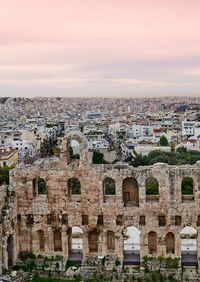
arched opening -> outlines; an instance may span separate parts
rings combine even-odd
[[[192,178],[190,177],[184,177],[182,180],[181,186],[182,196],[182,200],[183,202],[188,201],[194,200],[194,182]]]
[[[136,179],[131,177],[129,177],[125,179],[124,178],[122,186],[123,190],[123,194],[124,206],[139,206],[139,192],[138,183]]]
[[[70,178],[68,182],[69,192],[70,195],[80,195],[81,193],[81,184],[79,180],[77,178],[73,177],[71,178]]]
[[[70,139],[68,142],[68,164],[73,162],[74,164],[79,165],[80,155],[80,143],[75,139]]]
[[[37,233],[38,236],[39,250],[40,251],[44,252],[45,250],[45,242],[44,231],[42,230],[38,230]]]
[[[38,182],[37,180],[38,188],[38,194],[47,194],[46,186],[46,182],[44,178],[38,177]]]
[[[149,254],[156,254],[157,252],[157,233],[153,231],[152,231],[148,233],[148,248]]]
[[[152,177],[148,177],[150,178],[147,178],[145,182],[146,190],[146,201],[159,201],[159,184],[156,178]]]
[[[62,235],[60,231],[59,230],[55,230],[53,234],[54,247],[54,251],[57,252],[61,252],[62,250]]]
[[[11,235],[10,234],[7,240],[7,247],[8,263],[8,267],[12,266],[13,264],[14,248],[13,236]]]
[[[115,197],[113,197],[116,193],[116,189],[115,182],[112,178],[108,177],[106,177],[103,181],[103,186],[104,198],[104,202],[115,202]]]
[[[197,232],[194,228],[190,226],[187,226],[183,228],[180,233],[181,239],[181,256],[182,266],[197,266]]]
[[[69,248],[69,256],[68,260],[73,261],[79,262],[82,260],[83,256],[83,232],[81,228],[79,227],[72,227],[68,236]]]
[[[33,196],[36,197],[38,195],[44,194],[45,195],[47,194],[46,183],[45,179],[40,177],[37,177],[32,180],[33,192]]]
[[[130,227],[125,228],[123,233],[124,235],[124,264],[129,265],[139,265],[140,263],[140,230],[137,228],[133,226],[128,226]]]
[[[88,239],[89,237],[89,251],[92,253],[97,253],[98,251],[98,235],[97,230],[92,230],[94,231],[90,231],[89,234]]]
[[[168,232],[166,236],[166,253],[169,254],[174,254],[175,252],[175,237],[173,233],[172,232]]]
[[[107,250],[112,252],[113,251],[115,250],[115,235],[113,231],[108,231],[107,234]]]

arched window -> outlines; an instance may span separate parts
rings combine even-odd
[[[73,227],[69,229],[68,235],[69,259],[74,260],[74,259],[77,261],[81,261],[83,256],[83,231],[80,227],[74,226]]]
[[[108,177],[107,177],[103,180],[103,184],[104,194],[107,195],[115,195],[116,191],[115,182],[112,178]]]
[[[124,178],[122,186],[123,188],[123,194],[124,206],[139,206],[139,194],[138,183],[136,179],[131,177],[129,177],[125,179]]]
[[[181,184],[182,195],[193,195],[193,194],[194,190],[193,192],[194,186],[193,179],[190,177],[184,177]]]
[[[110,231],[108,231],[107,234],[107,249],[110,251],[114,251],[115,249],[115,237],[114,232]]]
[[[173,233],[172,232],[168,232],[166,236],[166,253],[169,254],[174,254],[175,252],[175,237]]]
[[[157,236],[156,232],[152,231],[148,233],[148,249],[150,254],[156,254],[157,252]]]
[[[68,164],[73,162],[77,164],[78,165],[79,165],[80,155],[80,144],[77,140],[72,138],[73,139],[68,140]]]
[[[190,265],[196,266],[198,265],[197,250],[197,238],[198,234],[195,228],[194,228],[190,226],[186,226],[181,230],[180,234],[181,238],[181,257],[182,265],[185,266],[192,266]]]
[[[125,228],[123,232],[124,236],[124,263],[135,265],[138,265],[140,262],[140,231],[137,227],[133,226],[127,226],[129,227]]]
[[[148,177],[150,178],[147,178],[145,183],[146,187],[146,195],[159,195],[159,185],[157,179],[153,177]]]
[[[77,178],[73,177],[74,178],[70,178],[68,182],[69,189],[69,193],[72,195],[80,195],[81,193],[81,186],[80,182]]]
[[[47,194],[46,186],[46,182],[44,178],[38,177],[38,194]]]
[[[59,230],[55,230],[53,234],[54,247],[54,251],[56,252],[58,251],[62,251],[62,236],[60,231]]]
[[[46,182],[44,178],[38,177],[37,177],[32,180],[33,190],[33,196],[35,197],[40,194],[47,194],[46,186]]]
[[[44,231],[42,230],[38,230],[37,232],[39,244],[39,250],[41,251],[45,251],[45,244]]]

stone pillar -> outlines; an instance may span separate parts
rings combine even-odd
[[[123,236],[121,228],[117,233],[115,239],[115,251],[117,255],[117,257],[121,260],[123,260],[124,256],[124,247]]]
[[[83,239],[83,258],[85,258],[85,257],[89,256],[89,245],[88,238],[88,234],[83,234],[82,241]]]

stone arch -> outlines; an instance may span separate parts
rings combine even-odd
[[[36,197],[38,195],[43,194],[47,194],[46,183],[45,179],[41,177],[35,177],[32,181],[33,192],[33,196]]]
[[[115,202],[116,189],[115,180],[110,177],[105,177],[102,183],[103,187],[103,196],[104,202]]]
[[[61,157],[65,157],[67,158],[67,162],[68,164],[71,163],[70,156],[69,148],[71,140],[75,140],[79,143],[80,147],[80,160],[72,163],[75,164],[80,165],[85,164],[88,162],[87,145],[87,141],[85,136],[79,131],[71,131],[66,135],[65,135],[62,141],[61,148]]]
[[[136,179],[132,177],[128,177],[124,179],[122,184],[123,196],[124,206],[139,206],[139,190],[138,183]]]
[[[115,249],[115,236],[114,232],[109,230],[107,233],[107,250],[110,251],[114,251]]]
[[[81,193],[81,184],[78,178],[74,177],[70,178],[68,181],[68,185],[69,195],[80,195]]]
[[[37,183],[38,193],[39,194],[47,194],[46,183],[45,179],[41,177],[38,177]]]
[[[146,200],[149,201],[158,201],[159,199],[159,185],[158,180],[154,177],[148,177],[145,182],[146,192]]]
[[[137,227],[133,226],[127,226],[129,227],[125,228],[123,232],[124,236],[124,263],[127,264],[136,264],[136,265],[140,263],[140,231]]]
[[[8,264],[8,267],[12,266],[14,262],[13,260],[14,254],[14,243],[13,236],[11,235],[9,235],[7,239],[7,248],[8,262],[7,260]]]
[[[148,233],[148,250],[150,254],[156,254],[157,252],[157,233],[153,231],[152,231]]]
[[[69,256],[69,260],[72,260],[81,261],[83,256],[83,231],[80,227],[74,226],[71,228],[70,228],[68,236],[68,240]]]
[[[39,246],[39,251],[40,251],[44,252],[45,250],[45,240],[44,231],[42,230],[38,230],[37,233],[38,240]]]
[[[62,235],[60,230],[56,230],[53,232],[53,236],[54,250],[56,252],[61,252],[62,250]]]
[[[173,233],[172,232],[168,232],[166,235],[166,253],[169,254],[174,254],[175,252],[175,237]]]
[[[182,195],[193,195],[194,191],[193,192],[194,188],[194,183],[193,178],[186,176],[188,177],[185,177],[182,179],[181,186]]]
[[[95,229],[91,231],[90,230],[88,238],[89,242],[89,251],[92,253],[97,253],[98,251],[98,233],[96,229]]]
[[[182,265],[185,266],[197,266],[197,237],[198,233],[197,233],[196,229],[190,226],[186,226],[180,231],[181,243],[181,257]]]
[[[105,177],[103,181],[103,187],[104,195],[115,195],[116,193],[116,188],[114,179],[113,179],[110,177]]]

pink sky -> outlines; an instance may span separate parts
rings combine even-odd
[[[185,95],[200,95],[200,0],[194,0],[0,0],[0,96],[36,96],[40,95],[45,96],[51,95],[64,96],[102,96],[111,97],[116,96]]]

